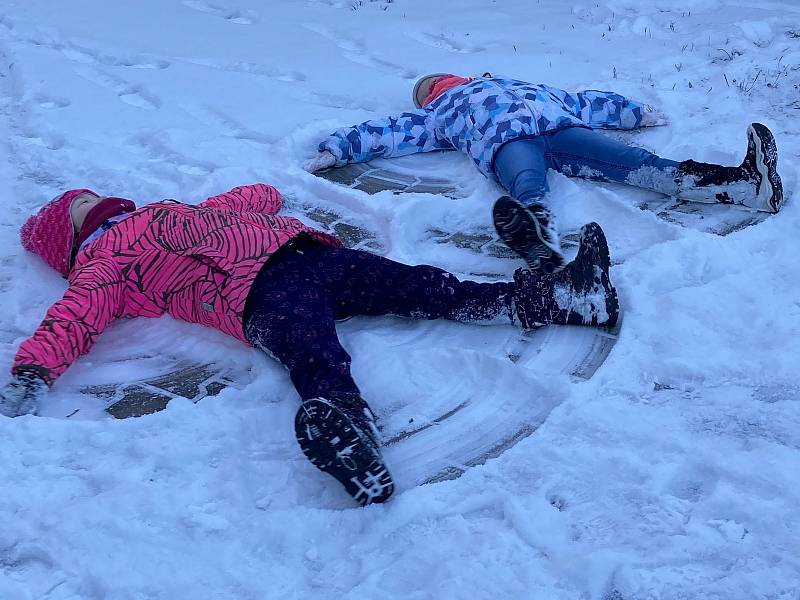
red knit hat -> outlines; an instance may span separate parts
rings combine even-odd
[[[75,232],[70,212],[70,207],[73,201],[84,192],[97,196],[99,195],[88,189],[74,189],[60,195],[39,210],[37,214],[30,217],[22,227],[20,234],[23,247],[27,250],[35,253],[44,259],[46,263],[66,277],[71,267],[71,257],[74,241]]]

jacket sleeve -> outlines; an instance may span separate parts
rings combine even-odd
[[[12,369],[13,374],[25,371],[33,371],[50,385],[81,355],[89,351],[98,336],[122,311],[124,286],[118,265],[111,258],[97,257],[74,271],[69,278],[70,284],[63,297],[49,308],[44,319],[33,335],[22,343],[17,352]]]
[[[200,203],[200,207],[239,212],[254,212],[272,214],[276,214],[282,206],[281,195],[274,187],[261,183],[236,187],[228,192],[212,197]]]
[[[366,162],[378,158],[387,158],[437,150],[452,150],[453,146],[446,140],[436,137],[431,110],[420,109],[416,111],[403,113],[398,116],[371,120],[352,127],[337,130],[319,144],[318,151],[330,151],[337,160],[336,166],[342,166],[348,163]]]
[[[612,129],[623,129],[628,130],[642,127],[663,125],[667,124],[666,118],[652,106],[630,99],[616,93],[593,90],[588,90],[572,95],[573,113],[591,128]]]

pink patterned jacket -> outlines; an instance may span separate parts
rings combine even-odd
[[[278,248],[303,231],[324,244],[342,246],[337,238],[310,228],[295,218],[276,215],[281,206],[281,196],[275,188],[262,184],[236,187],[229,192],[208,199],[196,206],[168,200],[146,205],[132,213],[79,253],[68,277],[69,286],[62,299],[52,305],[35,333],[20,345],[12,370],[34,370],[51,385],[80,355],[88,352],[98,335],[114,320],[121,317],[157,317],[167,313],[175,318],[212,327],[248,343],[243,333],[242,314],[250,287],[261,267]]]

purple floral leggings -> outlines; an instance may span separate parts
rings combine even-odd
[[[482,283],[458,280],[454,275],[435,267],[426,265],[408,266],[368,252],[324,246],[302,237],[294,240],[274,254],[258,275],[248,295],[243,317],[246,336],[254,345],[276,358],[286,367],[301,399],[358,394],[359,390],[350,373],[351,358],[341,346],[336,334],[335,320],[356,315],[395,315],[414,318],[443,319],[466,322],[501,320],[510,323],[510,309],[514,283]]]

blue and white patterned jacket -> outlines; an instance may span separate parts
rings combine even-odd
[[[652,107],[614,93],[590,90],[572,93],[542,84],[532,84],[511,79],[477,78],[469,82],[453,87],[423,108],[394,117],[371,120],[353,127],[338,129],[319,145],[319,151],[329,150],[337,160],[336,166],[428,151],[457,149],[471,156],[481,172],[494,180],[493,161],[495,153],[503,143],[517,138],[534,136],[572,126],[611,129],[632,129],[644,126],[666,124],[665,120]]]

